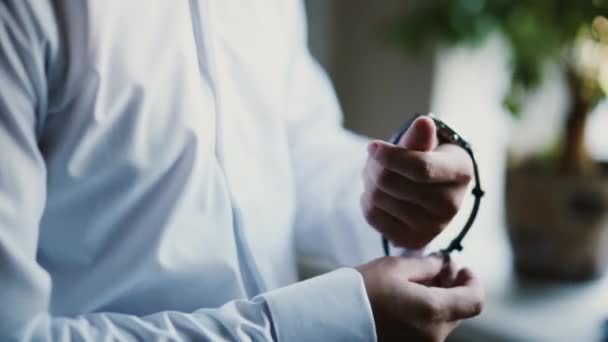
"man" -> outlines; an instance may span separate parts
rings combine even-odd
[[[399,247],[420,248],[432,240],[455,214],[472,172],[466,155],[455,146],[437,146],[432,122],[418,120],[397,147],[380,141],[370,143],[363,190],[359,175],[366,161],[365,140],[340,128],[340,112],[328,81],[307,52],[303,13],[298,1],[154,0],[2,0],[0,11],[0,280],[0,340],[68,341],[95,340],[205,340],[366,341],[380,339],[443,340],[461,319],[479,314],[482,299],[478,282],[468,270],[451,271],[437,258],[382,258],[354,268],[345,268],[296,284],[296,257],[324,257],[328,262],[353,265],[380,256],[380,242],[364,218]]]

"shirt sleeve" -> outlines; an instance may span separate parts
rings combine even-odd
[[[307,45],[306,31],[303,10],[301,7],[296,20],[300,27],[296,34],[294,53],[289,84],[289,99],[287,116],[293,168],[296,176],[297,201],[296,226],[296,243],[302,263],[308,266],[326,268],[335,265],[355,265],[382,255],[380,235],[366,223],[360,205],[360,197],[363,192],[362,174],[367,155],[366,147],[369,139],[352,133],[343,128],[342,113],[331,83],[326,74],[310,54]]]
[[[99,312],[67,317],[53,316],[50,302],[52,282],[48,272],[36,262],[40,221],[45,206],[47,173],[43,152],[45,143],[38,138],[39,128],[44,119],[48,91],[49,59],[49,45],[41,33],[53,30],[53,26],[41,27],[52,19],[48,1],[0,0],[0,124],[0,304],[0,341],[83,341],[116,340],[121,341],[146,340],[189,341],[193,340],[318,341],[330,340],[367,341],[374,339],[374,326],[362,279],[359,273],[352,269],[343,269],[297,284],[262,294],[250,300],[235,300],[215,309],[203,309],[188,313],[166,311],[143,317],[117,313]],[[329,302],[331,310],[326,307]]]
[[[204,309],[191,313],[167,311],[143,317],[112,313],[94,313],[71,318],[51,316],[43,311],[31,317],[20,329],[1,330],[0,336],[3,340],[44,341],[68,342],[73,341],[150,341],[155,340],[178,341],[296,341],[372,341],[376,338],[374,324],[367,324],[371,311],[360,274],[352,269],[341,269],[322,276],[260,295],[250,300],[240,300],[232,301],[216,309]],[[318,310],[329,305],[332,310]],[[2,311],[1,316],[8,314]]]

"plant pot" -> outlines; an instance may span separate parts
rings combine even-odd
[[[595,175],[575,176],[566,176],[560,175],[546,167],[542,167],[531,162],[527,162],[508,169],[506,174],[506,206],[508,234],[513,251],[515,267],[519,273],[531,276],[560,280],[585,280],[600,276],[606,269],[608,262],[608,167],[600,164],[599,171]]]

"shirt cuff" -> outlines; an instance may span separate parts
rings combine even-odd
[[[356,270],[349,268],[344,268],[289,286],[271,291],[263,295],[268,305],[271,314],[275,332],[279,341],[376,341],[375,325],[371,308],[361,274]]]

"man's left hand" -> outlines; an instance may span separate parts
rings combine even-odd
[[[369,157],[364,172],[365,190],[361,200],[363,210],[366,220],[396,246],[415,249],[424,247],[440,233],[459,211],[464,195],[473,174],[473,166],[466,152],[458,146],[451,144],[439,145],[433,120],[427,117],[419,117],[407,130],[396,146],[382,141],[373,141],[368,146]]]

